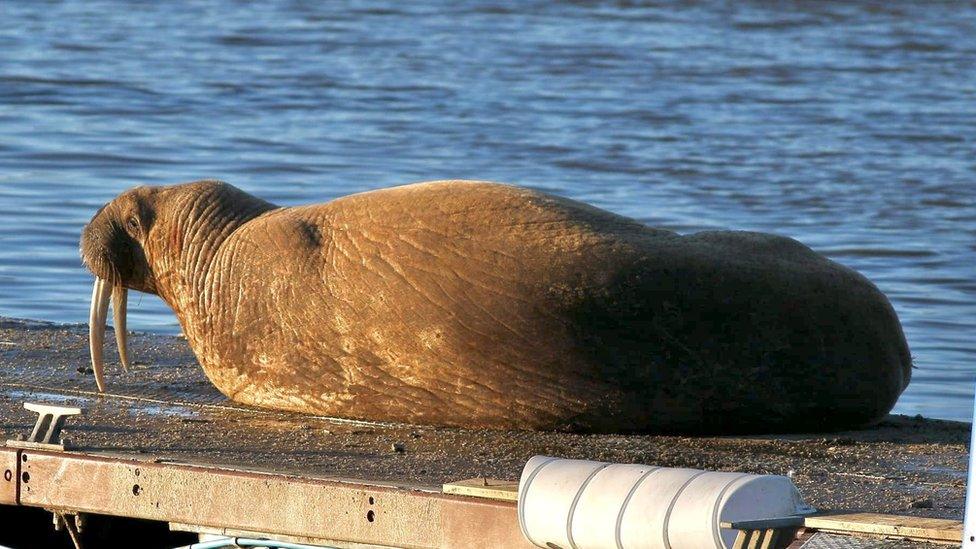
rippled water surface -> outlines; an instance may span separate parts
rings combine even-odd
[[[966,4],[820,2],[540,3],[468,2],[111,3],[80,1],[0,3],[0,315],[73,322],[86,321],[91,279],[76,255],[80,229],[100,205],[128,186],[217,177],[283,205],[322,201],[357,191],[427,179],[476,178],[518,183],[578,199],[679,232],[722,227],[768,231],[792,236],[865,274],[890,296],[904,324],[918,370],[896,411],[967,420],[976,366],[976,9]],[[130,302],[133,329],[176,332],[174,316],[156,297]]]

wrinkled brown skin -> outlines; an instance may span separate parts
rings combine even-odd
[[[870,423],[888,412],[910,379],[911,360],[901,327],[889,302],[867,279],[788,238],[748,232],[704,232],[681,237],[587,205],[522,188],[482,182],[432,182],[368,192],[310,206],[279,208],[221,182],[205,181],[167,187],[139,187],[124,193],[97,213],[81,238],[83,258],[95,274],[162,297],[174,310],[198,360],[214,385],[231,399],[256,406],[359,419],[468,427],[571,430],[597,432],[764,432],[847,427]]]

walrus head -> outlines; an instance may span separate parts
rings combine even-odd
[[[110,298],[112,302],[116,339],[123,368],[128,369],[129,364],[126,329],[127,295],[128,288],[155,294],[155,278],[148,262],[143,244],[155,218],[154,199],[158,190],[148,187],[138,187],[124,193],[98,211],[82,233],[80,249],[83,262],[95,276],[89,319],[91,359],[99,391],[104,391],[104,362],[102,356],[106,318]]]
[[[106,317],[111,300],[116,338],[122,367],[127,369],[130,363],[127,346],[126,318],[128,289],[159,295],[179,313],[173,289],[159,282],[164,277],[192,281],[224,237],[237,226],[274,206],[223,182],[207,180],[192,183],[162,187],[141,186],[127,190],[101,208],[83,230],[80,242],[80,253],[84,264],[95,276],[89,319],[91,361],[99,392],[105,389],[103,352]]]

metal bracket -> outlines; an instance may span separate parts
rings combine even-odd
[[[727,522],[723,521],[719,525],[724,529],[733,529],[738,531],[732,549],[754,548],[759,549],[773,549],[786,548],[796,539],[798,530],[804,526],[804,518],[800,515],[783,517],[753,520]]]
[[[82,409],[75,407],[66,407],[29,403],[25,403],[24,408],[39,415],[30,436],[25,440],[7,440],[6,446],[16,448],[65,450],[65,442],[61,440],[60,435],[67,417],[82,414]]]
[[[66,530],[70,538],[75,549],[84,549],[81,540],[81,536],[84,526],[84,519],[82,514],[78,513],[72,513],[53,510],[49,510],[52,514],[54,531]],[[68,519],[73,516],[73,520]]]

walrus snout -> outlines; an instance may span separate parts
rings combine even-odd
[[[120,361],[124,369],[128,370],[129,361],[127,335],[127,284],[133,284],[139,278],[138,273],[146,271],[144,257],[141,250],[116,219],[118,207],[113,201],[101,207],[83,231],[80,246],[80,252],[84,264],[95,275],[89,314],[89,337],[91,362],[99,392],[105,391],[103,348],[108,309],[110,301],[113,309],[113,322]]]

